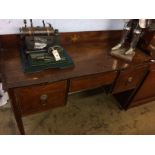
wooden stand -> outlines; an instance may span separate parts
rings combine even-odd
[[[134,52],[131,54],[125,55],[125,53],[127,49],[126,48],[122,48],[122,49],[113,50],[111,51],[111,55],[119,59],[121,59],[125,61],[130,62],[132,61],[135,55],[135,52]]]

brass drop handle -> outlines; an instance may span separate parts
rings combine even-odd
[[[127,85],[133,81],[133,77],[128,77],[127,82],[126,80],[125,85]]]
[[[40,100],[42,105],[44,106],[47,105],[48,97],[48,95],[46,94],[44,94],[40,96]]]
[[[130,83],[133,81],[133,77],[129,77],[128,80],[129,84]]]

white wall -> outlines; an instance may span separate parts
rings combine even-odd
[[[50,23],[52,24],[54,28],[59,29],[60,32],[70,32],[83,31],[87,31],[104,30],[113,30],[122,29],[123,27],[124,22],[123,20],[109,19],[46,19],[45,21]],[[19,33],[19,28],[23,26],[23,20],[21,19],[0,19],[0,34],[14,34]],[[42,25],[41,19],[34,19],[33,22],[36,26]]]

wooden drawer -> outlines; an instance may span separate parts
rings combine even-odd
[[[43,111],[48,109],[51,108],[64,105],[65,103],[66,96],[67,90],[67,81],[63,81],[54,83],[51,84],[43,85],[24,87],[14,89],[14,92],[17,104],[19,104],[19,106],[21,110],[22,115],[26,115],[35,113]]]
[[[80,78],[75,78],[70,80],[70,92],[72,92],[88,89],[97,87],[110,84],[113,83],[114,79],[116,78],[117,72],[110,72],[106,73],[102,73],[88,76],[78,77]]]
[[[119,76],[117,80],[113,89],[113,94],[118,93],[132,89],[136,88],[136,87],[142,80],[146,74],[148,69],[148,67],[146,66],[140,66],[142,67],[132,68],[131,68],[121,71]]]
[[[151,64],[150,69],[150,71],[142,84],[140,88],[139,88],[132,101],[131,106],[137,106],[145,103],[151,101],[155,100],[155,64]]]

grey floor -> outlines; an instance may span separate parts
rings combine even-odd
[[[79,135],[118,135],[126,134],[124,135],[133,134],[155,134],[155,101],[141,106],[130,109],[128,111],[120,110],[115,100],[111,96],[107,96],[102,92],[98,92],[88,91],[90,92],[85,92],[69,95],[68,102],[66,106],[54,109],[41,113],[22,118],[23,120],[26,134],[35,135]],[[9,103],[5,106],[0,108],[0,134],[14,134],[19,134],[19,132],[11,109]]]

